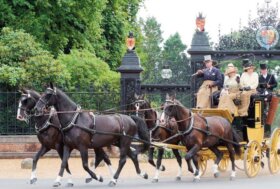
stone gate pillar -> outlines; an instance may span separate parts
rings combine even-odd
[[[121,74],[121,109],[124,110],[128,109],[128,105],[132,103],[134,99],[134,95],[135,93],[140,94],[141,84],[140,78],[140,74],[143,70],[141,66],[140,65],[140,60],[136,53],[135,54],[134,48],[130,49],[129,50],[129,46],[128,49],[122,60],[122,62],[121,66],[117,69]]]
[[[204,55],[211,55],[213,54],[213,50],[211,48],[209,44],[209,40],[204,30],[201,31],[197,30],[194,34],[192,40],[191,47],[188,51],[188,52],[191,56],[191,64],[192,74],[197,73],[195,72],[199,69],[202,69],[204,66],[203,62],[204,58]],[[192,102],[192,106],[195,107],[196,103],[196,99],[194,94],[198,91],[198,89],[202,82],[202,80],[197,78],[198,77],[193,77],[192,80],[191,84]]]

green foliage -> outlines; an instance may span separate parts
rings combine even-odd
[[[68,84],[68,89],[73,90],[78,87],[80,90],[84,91],[89,89],[89,86],[94,86],[95,90],[99,91],[103,89],[102,87],[106,86],[106,90],[114,91],[118,91],[120,87],[119,84],[120,78],[119,74],[115,72],[110,70],[109,66],[104,62],[98,58],[93,55],[93,54],[86,50],[72,50],[70,54],[66,55],[60,55],[57,60],[57,64],[65,66],[65,71],[69,73],[70,78]]]
[[[141,65],[144,69],[144,71],[142,74],[142,78],[143,82],[150,83],[156,83],[158,79],[158,77],[160,77],[157,67],[160,63],[162,60],[161,48],[160,46],[163,41],[162,35],[161,26],[154,17],[150,17],[145,20],[141,19],[140,22],[143,34],[143,40],[141,45],[140,43],[140,47],[142,50],[140,53],[141,61]],[[154,75],[157,74],[159,75]]]
[[[51,52],[56,57],[62,53],[70,53],[71,49],[86,49],[93,53],[98,57],[108,63],[111,69],[115,69],[119,66],[125,50],[125,40],[129,30],[134,31],[135,36],[139,35],[139,27],[136,18],[138,10],[142,4],[143,0],[81,0],[77,1],[71,0],[65,0],[53,1],[49,0],[41,1],[17,0],[10,1],[6,0],[0,0],[0,29],[4,27],[10,27],[16,29],[22,29],[34,36],[42,44],[44,48]]]
[[[183,43],[179,34],[175,32],[175,34],[170,36],[166,41],[164,44],[163,55],[164,60],[167,61],[168,64],[173,73],[173,74],[172,78],[168,79],[172,82],[177,83],[182,83],[182,84],[186,83],[186,77],[190,71],[190,67],[187,63],[187,58],[184,52],[186,50],[187,46]]]
[[[102,30],[103,28],[102,39],[100,43],[104,45],[103,48],[96,52],[97,56],[102,58],[103,60],[109,64],[110,68],[114,70],[120,65],[121,59],[126,49],[125,44],[125,40],[129,32],[129,31],[133,31],[136,37],[136,41],[139,34],[139,26],[136,20],[136,16],[139,9],[143,0],[107,0],[106,7],[102,13],[103,19],[101,25]]]
[[[48,0],[42,1],[32,1],[24,0],[8,1],[2,0],[3,10],[3,16],[0,17],[0,23],[4,26],[8,26],[17,29],[23,29],[34,36],[49,50],[55,55],[57,55],[62,52],[68,52],[73,47],[93,49],[91,44],[95,43],[101,38],[102,28],[99,27],[102,20],[101,14],[105,7],[106,1],[94,0],[87,0],[75,1],[71,0],[67,1],[63,0],[57,1],[52,1]]]
[[[27,86],[35,88],[40,89],[45,82],[51,81],[55,81],[56,83],[63,84],[63,83],[67,77],[67,73],[63,72],[63,67],[60,65],[54,62],[54,60],[49,52],[42,49],[41,45],[35,41],[34,37],[28,34],[21,30],[13,30],[9,28],[3,28],[0,38],[0,79],[1,83],[8,84],[6,85],[16,87],[23,86]]]

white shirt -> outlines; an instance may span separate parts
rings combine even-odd
[[[263,78],[266,79],[267,75],[268,74],[266,74],[262,75]]]
[[[250,87],[252,89],[256,89],[258,87],[259,81],[258,74],[255,72],[251,73],[253,74],[247,74],[249,73],[245,72],[243,73],[242,74],[240,80],[240,85],[242,88],[245,87]]]

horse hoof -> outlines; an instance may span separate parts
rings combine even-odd
[[[215,173],[214,172],[214,177],[217,178],[219,177],[219,172]]]
[[[92,178],[86,178],[85,181],[85,183],[90,183],[92,180]]]
[[[177,181],[181,181],[181,177],[178,176],[174,179]]]
[[[152,183],[158,183],[159,180],[158,179],[154,179],[153,178]]]
[[[190,173],[194,173],[194,170],[191,168],[190,168],[188,170]]]
[[[116,183],[114,181],[110,181],[108,185],[110,186],[108,187],[112,187],[116,186]]]
[[[67,183],[66,187],[73,187],[75,185],[72,183]]]
[[[37,180],[37,178],[34,178],[30,180],[30,184],[35,184]]]
[[[160,171],[165,171],[166,169],[164,165],[162,165],[160,169]]]
[[[144,179],[148,179],[148,174],[146,172],[143,176]]]
[[[101,176],[100,175],[99,182],[103,182],[103,177]]]
[[[53,187],[58,187],[62,184],[59,182],[55,182],[53,185]]]
[[[230,177],[230,181],[234,181],[235,179],[235,177],[231,176]]]
[[[198,178],[194,178],[193,181],[195,183],[199,182],[201,180]]]

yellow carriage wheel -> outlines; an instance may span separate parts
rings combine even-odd
[[[207,159],[202,157],[199,157],[198,160],[198,164],[201,175],[202,177],[205,173],[207,168]]]
[[[259,143],[257,141],[253,140],[252,141],[251,140],[247,146],[247,149],[245,150],[244,159],[244,168],[245,172],[249,178],[255,177],[259,172],[261,167],[261,147]]]
[[[273,132],[270,143],[269,148],[268,162],[269,168],[271,174],[275,174],[275,173],[279,172],[280,168],[280,129],[278,128],[276,128]]]
[[[227,157],[223,157],[225,158],[222,158],[218,166],[218,170],[221,172],[226,172],[229,164],[229,158]]]

